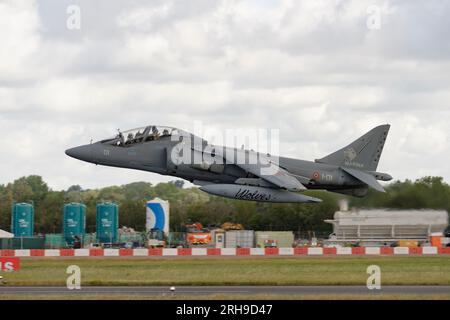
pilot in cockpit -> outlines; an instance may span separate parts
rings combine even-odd
[[[124,138],[122,132],[121,133],[119,129],[118,133],[119,132],[117,136],[117,140],[118,140],[116,144],[119,146],[120,146],[124,144]]]
[[[135,138],[136,142],[139,142],[142,137],[143,137],[143,133],[140,132],[140,130],[136,133]]]
[[[126,140],[125,144],[131,144],[133,139],[133,134],[131,133],[129,133],[127,137],[127,142]]]
[[[155,140],[159,138],[159,134],[158,130],[156,126],[153,126],[152,129],[152,133],[151,135],[153,138]]]

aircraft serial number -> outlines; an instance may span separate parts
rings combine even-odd
[[[326,174],[322,173],[321,178],[324,181],[332,181],[333,179],[333,175],[330,174]]]

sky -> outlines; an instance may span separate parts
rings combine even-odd
[[[181,1],[63,0],[0,0],[0,184],[8,183],[22,176],[40,174],[53,190],[63,190],[76,183],[87,189],[140,181],[156,183],[175,179],[147,172],[97,166],[70,158],[63,152],[67,148],[114,136],[118,127],[123,130],[153,124],[173,126],[189,130],[196,121],[216,130],[244,128],[279,129],[280,155],[312,160],[336,151],[379,124],[391,123],[391,129],[378,168],[398,179],[415,179],[427,175],[438,175],[450,182],[450,40],[450,2],[431,0],[365,1],[279,0],[221,1],[201,0]]]

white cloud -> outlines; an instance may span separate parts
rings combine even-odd
[[[141,172],[94,166],[66,157],[63,151],[68,147],[111,136],[116,128],[126,129],[152,123],[179,126],[187,129],[197,120],[221,130],[240,127],[280,128],[282,155],[312,159],[321,157],[341,147],[380,123],[391,123],[392,127],[380,164],[380,170],[389,172],[396,178],[415,178],[427,174],[441,175],[450,181],[449,150],[450,46],[447,40],[450,6],[440,1],[295,1],[291,0],[239,1],[137,1],[130,5],[114,0],[91,1],[81,0],[57,3],[13,0],[0,2],[0,135],[0,147],[3,152],[0,183],[6,183],[22,175],[40,174],[57,190],[73,184],[91,187],[125,183],[138,180],[165,181],[170,178]],[[67,31],[65,6],[73,3],[80,5],[82,21],[81,31]],[[380,30],[369,30],[366,26],[368,5],[378,5],[382,13]]]
[[[0,81],[14,81],[23,78],[29,78],[28,69],[32,64],[32,57],[37,51],[40,41],[39,28],[40,26],[35,1],[4,1],[0,3],[0,37],[1,41],[0,60]]]

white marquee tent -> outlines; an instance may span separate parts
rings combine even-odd
[[[13,238],[14,236],[13,234],[0,229],[0,239],[5,238]]]

